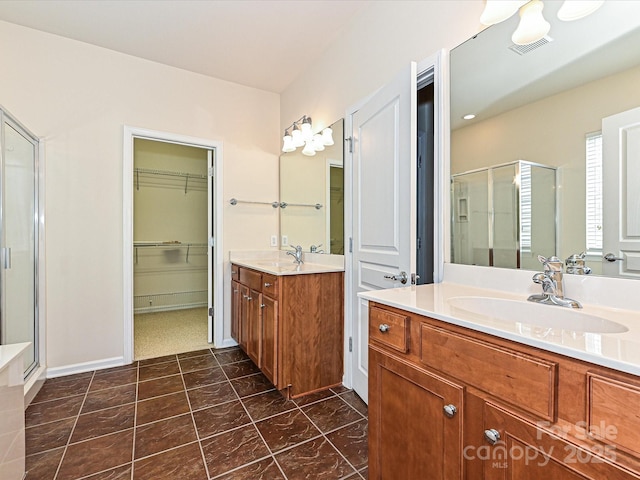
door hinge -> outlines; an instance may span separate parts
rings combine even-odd
[[[208,315],[212,317],[214,316],[214,307],[209,307],[208,311]]]
[[[209,177],[213,177],[214,175],[214,167],[208,167],[208,175]]]
[[[349,137],[345,138],[345,141],[348,142],[348,151],[349,153],[353,153],[353,137]]]
[[[352,253],[353,251],[353,241],[352,237],[349,237],[349,253]]]
[[[215,237],[210,237],[209,240],[209,247],[215,247]]]
[[[417,249],[421,249],[422,247],[421,237],[417,237]]]
[[[349,337],[348,345],[349,347],[349,352],[352,352],[353,350],[353,341],[352,337]]]

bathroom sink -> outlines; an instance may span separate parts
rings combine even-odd
[[[460,297],[453,297],[448,300],[450,306],[464,311],[490,317],[499,321],[524,323],[542,327],[555,328],[577,332],[600,333],[623,333],[628,331],[627,327],[611,320],[572,309],[554,306],[541,305],[524,301],[510,300],[498,298],[470,296],[462,296]]]
[[[288,260],[290,261],[271,261],[257,262],[258,265],[268,267],[274,267],[278,268],[287,267],[294,267],[298,265],[292,260]]]

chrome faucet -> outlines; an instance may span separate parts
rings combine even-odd
[[[571,308],[582,308],[580,303],[574,300],[564,297],[563,266],[563,262],[555,256],[548,258],[539,255],[538,259],[544,266],[544,272],[535,274],[532,278],[533,282],[542,285],[543,293],[529,296],[528,301],[545,304],[561,306]]]
[[[317,244],[319,245],[311,245],[310,248],[310,253],[324,253],[324,250],[323,250],[319,248],[323,245],[321,244]]]
[[[286,251],[287,255],[291,255],[294,257],[294,261],[299,265],[303,263],[302,256],[302,248],[300,245],[293,247],[292,248],[296,249],[293,251]]]

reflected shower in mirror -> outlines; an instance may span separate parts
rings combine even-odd
[[[587,251],[586,262],[595,274],[640,276],[640,269],[634,272],[633,265],[640,265],[640,248],[630,246],[629,241],[611,243],[610,239],[625,238],[626,232],[640,231],[640,221],[626,205],[638,204],[639,191],[626,171],[630,168],[640,177],[640,159],[635,163],[619,164],[603,127],[609,119],[635,110],[640,104],[640,2],[608,1],[590,16],[571,22],[560,22],[556,15],[563,1],[545,0],[544,18],[552,24],[548,35],[541,41],[524,47],[512,44],[511,36],[519,20],[518,15],[486,29],[453,50],[450,55],[451,171],[452,176],[521,160],[554,168],[557,176],[555,190],[531,198],[531,235],[538,234],[548,220],[536,217],[552,215],[538,206],[556,202],[557,210],[555,215],[556,247],[549,251],[527,251],[522,247],[520,261],[501,266],[538,269],[537,263],[528,261],[539,253],[547,256],[556,255],[562,259]],[[485,265],[489,254],[476,258],[468,252],[491,248],[484,236],[461,239],[455,201],[452,197],[451,245],[453,262]],[[470,212],[489,210],[491,198],[477,197],[473,204],[469,198],[464,206]],[[513,245],[523,242],[522,210],[514,213],[518,223],[514,227]],[[606,252],[623,259],[610,266],[602,258]],[[514,208],[523,209],[514,189]],[[636,137],[627,131],[625,138],[637,143]],[[606,180],[620,174],[619,182]],[[461,248],[467,248],[467,254],[461,256]],[[485,230],[491,227],[488,215]],[[518,181],[515,175],[511,178],[515,186]],[[463,119],[471,114],[476,116],[472,119]]]
[[[313,156],[303,155],[301,150],[285,153],[280,156],[280,230],[282,249],[290,249],[290,245],[301,245],[306,253],[314,250],[319,253],[344,254],[344,216],[343,135],[343,118],[330,125],[333,131],[334,144],[316,152]]]

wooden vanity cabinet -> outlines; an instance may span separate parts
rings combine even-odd
[[[370,301],[369,316],[369,473],[371,479],[430,478],[499,480],[575,480],[579,479],[604,480],[640,479],[640,379],[634,376],[376,303]],[[454,416],[442,415],[445,407],[453,405],[456,409]],[[396,455],[415,466],[393,464]],[[433,461],[430,451],[440,452],[442,459]],[[459,436],[447,432],[447,428],[457,431]],[[394,477],[393,471],[404,472]]]
[[[341,384],[343,373],[343,272],[275,276],[245,267],[232,265],[232,291],[238,287],[240,294],[238,311],[232,309],[232,333],[234,318],[238,325],[234,339],[271,382],[290,397],[295,397]],[[234,268],[237,273],[237,286],[234,282]]]

